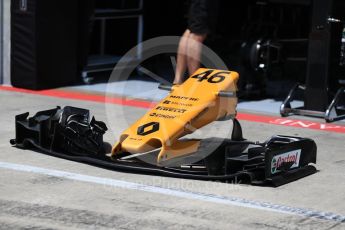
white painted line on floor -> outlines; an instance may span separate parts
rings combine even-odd
[[[271,212],[279,213],[302,216],[303,217],[308,217],[345,223],[345,216],[327,212],[317,211],[302,208],[298,208],[282,205],[244,199],[235,197],[221,196],[210,194],[199,193],[155,186],[152,186],[108,178],[91,176],[69,172],[25,165],[5,162],[0,162],[0,168],[13,170],[17,171],[33,173],[52,176],[62,178],[78,181],[99,184],[119,188],[155,193],[177,197],[197,200],[234,206],[263,210]]]

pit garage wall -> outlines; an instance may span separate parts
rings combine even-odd
[[[11,17],[10,12],[11,12],[10,8],[11,0],[0,0],[0,63],[0,84],[5,84],[9,85],[10,83],[10,44],[11,46],[10,37],[10,28],[11,22],[10,24]]]
[[[3,25],[3,9],[2,11],[3,6],[3,2],[4,1],[0,0],[0,84],[2,84],[3,80],[3,71],[2,64],[3,66],[2,59],[3,61],[3,57],[2,53],[3,54],[2,50],[3,42],[2,43],[3,39],[2,33]]]

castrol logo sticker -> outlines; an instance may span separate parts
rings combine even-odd
[[[271,165],[271,173],[274,174],[280,172],[280,170],[278,170],[283,163],[292,163],[293,161],[292,167],[291,165],[290,169],[295,168],[299,166],[300,157],[301,153],[301,149],[297,149],[299,150],[295,150],[281,154],[277,155],[272,158]]]

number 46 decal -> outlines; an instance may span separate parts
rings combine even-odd
[[[231,72],[229,71],[224,71],[218,72],[212,75],[212,72],[214,72],[214,70],[207,70],[203,72],[198,74],[191,77],[192,78],[198,79],[199,82],[206,80],[210,83],[217,83],[222,82],[225,78],[225,76],[221,74],[228,74]]]

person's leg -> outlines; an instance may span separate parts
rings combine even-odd
[[[187,68],[187,58],[186,53],[187,55],[188,42],[190,34],[190,30],[187,29],[184,33],[180,40],[178,49],[177,54],[177,60],[175,74],[174,84],[181,84],[184,80],[184,75]]]
[[[199,67],[200,69],[200,62],[202,49],[202,45],[207,36],[206,34],[200,34],[190,33],[188,44],[187,53],[187,63],[188,71],[190,75],[194,73]]]

